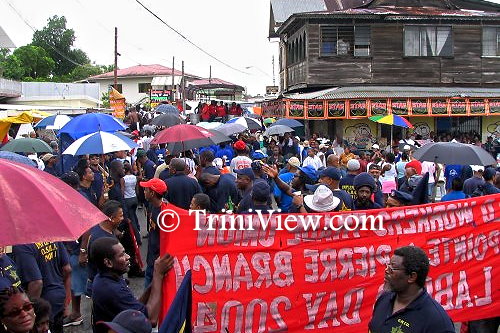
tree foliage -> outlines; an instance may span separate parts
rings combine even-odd
[[[44,49],[40,47],[31,45],[27,45],[16,49],[12,55],[7,56],[4,62],[4,76],[8,78],[19,80],[28,80],[47,79],[54,68],[55,64],[54,60],[50,57]]]
[[[89,64],[90,60],[84,51],[73,48],[73,44],[76,38],[74,30],[66,27],[67,22],[65,17],[56,15],[48,19],[47,25],[43,28],[34,32],[32,41],[32,45],[38,46],[44,48],[55,62],[54,74],[59,76],[69,74],[75,68],[80,65]]]

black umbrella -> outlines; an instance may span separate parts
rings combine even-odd
[[[171,113],[179,115],[180,111],[178,108],[173,105],[169,104],[160,104],[155,108],[154,112],[168,114],[166,113]]]
[[[436,143],[431,143],[427,144],[415,151],[413,157],[421,161],[427,161],[444,164],[469,165],[479,165],[486,166],[496,164],[495,159],[484,149],[478,146],[453,142],[440,142]]]
[[[154,118],[151,122],[152,125],[167,127],[169,127],[180,124],[184,124],[185,122],[180,118],[179,114],[169,113],[165,113],[167,114],[162,114]]]
[[[222,142],[229,142],[232,140],[223,134],[215,130],[207,130],[213,134],[213,137],[199,139],[191,140],[180,142],[169,143],[166,147],[170,154],[176,155],[184,151],[202,147],[205,147],[218,144]]]

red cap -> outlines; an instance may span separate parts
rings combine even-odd
[[[141,133],[137,130],[135,130],[131,132],[132,135],[139,136],[140,134]]]
[[[246,144],[242,140],[238,140],[234,145],[234,148],[237,150],[245,150],[246,148]]]
[[[153,178],[148,181],[144,182],[140,182],[140,186],[145,188],[149,188],[153,191],[157,193],[162,195],[167,191],[167,187],[166,183],[162,180],[158,178]]]
[[[405,165],[405,169],[410,167],[415,169],[418,175],[420,175],[422,171],[422,166],[421,162],[417,160],[413,160]]]

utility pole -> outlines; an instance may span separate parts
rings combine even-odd
[[[173,57],[172,68],[172,75],[171,98],[172,104],[175,100],[175,84],[174,77],[175,57]]]
[[[212,75],[211,64],[209,67],[209,84],[211,84]]]
[[[185,79],[184,74],[185,76],[184,69],[184,62],[182,59],[182,74],[181,83],[182,101],[182,105],[183,113],[185,116],[186,112],[186,108],[185,93]]]
[[[114,58],[114,89],[117,89],[117,62],[118,58],[117,43],[118,38],[117,27],[115,27],[115,39]]]
[[[272,72],[273,86],[275,86],[275,59],[273,54],[272,59]]]

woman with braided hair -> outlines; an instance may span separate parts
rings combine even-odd
[[[11,287],[0,290],[0,333],[32,333],[35,322],[35,314],[33,304],[30,300],[27,295],[22,289],[15,287]]]

